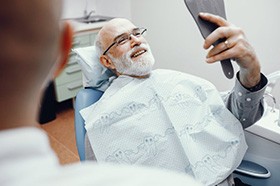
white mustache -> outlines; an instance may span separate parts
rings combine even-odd
[[[126,57],[130,57],[132,54],[133,53],[140,49],[145,49],[148,53],[149,51],[147,44],[143,43],[142,42],[140,46],[136,46],[126,54]]]

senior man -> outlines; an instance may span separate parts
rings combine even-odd
[[[44,87],[63,67],[66,62],[72,42],[72,33],[71,28],[66,22],[65,24],[60,21],[60,17],[62,4],[61,0],[30,0],[26,1],[18,0],[9,0],[2,3],[0,7],[0,38],[1,42],[0,59],[0,85],[1,89],[0,94],[0,101],[1,105],[0,112],[1,119],[0,126],[0,186],[38,186],[42,185],[51,186],[60,186],[71,185],[75,186],[88,185],[100,186],[111,185],[119,186],[148,185],[152,186],[157,185],[165,186],[174,185],[200,185],[188,176],[167,171],[140,168],[128,166],[117,166],[106,164],[96,164],[92,162],[78,163],[61,166],[56,155],[51,148],[47,135],[38,125],[36,121],[36,117],[40,101],[41,94]]]
[[[114,72],[117,78],[113,80],[99,101],[91,106],[81,111],[81,113],[85,120],[88,137],[96,159],[102,161],[129,164],[139,164],[147,166],[154,166],[186,173],[194,177],[205,185],[232,185],[233,181],[231,176],[232,171],[236,168],[242,159],[247,147],[244,136],[243,128],[250,126],[262,116],[263,110],[262,100],[267,80],[260,72],[260,63],[253,49],[246,39],[243,31],[222,18],[211,14],[201,13],[201,18],[221,26],[207,37],[203,47],[207,49],[218,39],[226,38],[226,42],[221,43],[211,49],[207,56],[206,62],[211,63],[233,57],[241,69],[238,73],[235,87],[225,100],[221,98],[219,93],[212,84],[205,80],[188,74],[167,70],[152,70],[155,61],[150,48],[143,35],[147,29],[137,27],[127,19],[117,18],[110,21],[101,29],[97,37],[96,46],[100,59],[101,64]]]

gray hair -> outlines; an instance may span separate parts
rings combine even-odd
[[[98,33],[95,39],[95,43],[96,51],[97,56],[100,57],[102,54],[102,49],[103,51],[102,47],[101,38],[99,33]]]

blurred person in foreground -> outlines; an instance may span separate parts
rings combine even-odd
[[[31,0],[27,1],[15,0],[9,0],[2,4],[0,8],[0,38],[1,42],[0,59],[0,67],[1,75],[0,84],[1,88],[0,95],[1,104],[0,115],[1,119],[0,128],[0,186],[18,185],[22,186],[41,185],[94,185],[98,186],[107,185],[131,186],[132,185],[160,185],[164,186],[171,185],[199,185],[188,176],[172,173],[172,172],[135,167],[121,166],[115,166],[107,164],[79,163],[61,166],[53,150],[51,149],[47,135],[38,125],[36,121],[39,104],[44,87],[49,81],[56,76],[66,63],[68,54],[71,47],[72,31],[68,23],[61,23],[60,18],[62,4],[60,0]]]

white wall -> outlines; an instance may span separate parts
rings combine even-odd
[[[103,15],[115,17],[124,17],[130,19],[131,19],[131,1],[129,0],[96,0],[96,6],[97,12],[99,15]]]
[[[89,13],[92,9],[93,10],[95,11],[95,15],[100,15],[116,17],[125,17],[129,19],[131,18],[131,9],[130,0],[64,0],[64,7],[62,17],[65,18],[70,18],[81,17],[85,14],[84,13],[85,8]]]
[[[203,40],[194,21],[185,6],[183,0],[131,0],[132,14],[132,19],[136,25],[147,27],[148,31],[147,38],[153,50],[157,63],[156,67],[173,69],[183,71],[203,77],[211,81],[217,86],[219,90],[226,90],[232,87],[234,80],[227,80],[223,74],[219,64],[209,65],[204,62],[206,51],[202,48]],[[280,33],[280,11],[280,0],[275,0],[225,0],[228,20],[244,29],[250,42],[254,47],[262,63],[263,71],[266,74],[280,69],[280,36],[277,34]],[[239,69],[235,66],[235,72]],[[248,10],[244,7],[250,7]]]
[[[261,61],[262,67],[262,71],[267,74],[280,70],[280,34],[280,20],[279,22],[280,14],[279,10],[280,8],[280,0],[248,0],[244,1],[240,0],[227,0],[227,7],[228,17],[232,22],[241,27],[246,31],[249,40],[254,47],[257,54]],[[277,107],[280,108],[280,80],[277,85],[274,89],[273,94],[276,98],[278,103]],[[251,7],[249,11],[241,7]]]
[[[197,75],[207,79],[214,83],[220,91],[231,89],[234,83],[234,79],[230,80],[226,79],[222,72],[219,63],[211,65],[206,64],[204,61],[206,53],[202,47],[203,40],[193,19],[184,4],[184,0],[88,0],[88,11],[94,9],[98,15],[103,15],[119,17],[125,17],[132,20],[137,25],[148,28],[148,33],[147,38],[151,46],[157,62],[156,68],[165,68],[177,70]],[[228,20],[244,29],[248,39],[254,47],[258,56],[261,61],[262,70],[266,75],[280,69],[280,36],[278,35],[280,32],[280,10],[280,0],[225,0],[226,9]],[[64,7],[63,18],[79,17],[82,16],[86,4],[86,0],[64,0]],[[275,95],[279,95],[277,99],[280,103],[280,84],[274,92]],[[238,66],[234,65],[235,71],[238,71]]]
[[[93,9],[95,9],[96,5],[95,4],[95,0],[63,0],[63,10],[62,17],[65,18],[71,18],[82,17],[84,14],[84,10],[87,10],[88,12]]]

